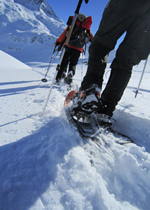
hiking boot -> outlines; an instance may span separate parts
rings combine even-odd
[[[67,77],[64,78],[65,82],[70,85],[72,83],[73,73],[72,71],[69,71]]]
[[[56,85],[60,85],[61,84],[61,80],[59,79],[58,79],[53,83]]]
[[[107,125],[105,126],[110,126],[112,125],[112,121],[113,111],[115,110],[115,106],[112,105],[112,104],[105,102],[101,100],[100,101],[99,106],[97,110],[97,118],[99,122],[100,125],[105,125],[103,126]]]
[[[64,71],[61,76],[61,79],[64,79],[66,77],[66,73]]]
[[[115,110],[115,106],[110,103],[106,102],[101,99],[99,105],[99,107],[97,111],[99,114],[104,114],[109,116],[110,117],[114,116],[113,115],[113,111]]]
[[[73,100],[73,110],[75,114],[79,112],[82,112],[87,114],[91,114],[91,113],[96,111],[98,109],[100,101],[100,93],[101,89],[97,86],[99,85],[94,84],[89,88],[85,90],[80,90],[76,95]]]
[[[109,115],[100,113],[98,113],[97,116],[97,118],[99,125],[106,127],[108,127],[112,125],[112,119]]]
[[[61,83],[61,81],[64,77],[65,79],[66,74],[63,72],[61,76],[59,75],[56,76],[56,79],[55,84],[60,85]]]

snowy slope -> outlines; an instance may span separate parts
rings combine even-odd
[[[4,52],[0,50],[1,65],[0,63],[1,68],[6,69],[10,68],[11,65],[11,69],[31,69],[31,67],[30,67],[16,59]],[[5,72],[4,73],[5,75]]]
[[[57,37],[61,34],[65,27],[65,23],[57,17],[53,10],[47,2],[46,0],[0,0],[0,32],[1,30],[0,37],[0,49],[12,55],[21,60],[23,58],[25,62],[29,61],[34,58],[34,60],[40,60],[42,53],[46,55],[41,57],[48,61],[49,57],[49,53],[54,47],[54,43]],[[33,56],[30,55],[35,55]]]
[[[43,83],[40,81],[44,76],[48,63],[31,63],[30,68],[9,56],[4,53],[0,52],[4,65],[0,64],[0,100],[1,98],[0,108],[0,209],[5,210],[112,210],[149,210],[150,202],[150,129],[150,94],[149,87],[150,71],[148,67],[142,81],[140,92],[135,100],[134,91],[136,89],[144,63],[143,61],[134,69],[132,78],[114,114],[114,118],[117,120],[114,125],[118,130],[130,136],[136,143],[123,146],[117,144],[113,142],[114,137],[110,134],[103,136],[100,142],[96,143],[89,140],[85,141],[79,135],[69,124],[65,115],[63,108],[64,99],[68,91],[64,85],[59,88],[53,88],[51,97],[47,106],[45,116],[41,115],[49,90],[49,86],[52,80],[55,70],[57,62],[53,64],[48,75],[48,83]],[[77,68],[77,73],[75,76],[74,83],[79,86],[81,79],[84,75],[87,67],[81,61]],[[105,80],[108,80],[109,68],[109,63],[108,65]],[[4,63],[9,60],[7,67]]]

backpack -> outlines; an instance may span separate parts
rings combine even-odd
[[[71,36],[69,43],[69,45],[74,46],[79,48],[83,48],[84,45],[90,41],[90,37],[89,30],[86,29],[81,26],[81,24],[78,26],[76,26],[75,24],[74,29]]]
[[[91,38],[90,35],[90,31],[89,33],[90,26],[92,22],[91,16],[90,18],[89,16],[88,20],[90,20],[87,27],[87,24],[83,25],[86,27],[82,28],[83,20],[81,22],[78,18],[77,20],[73,30],[72,34],[70,38],[69,45],[80,48],[83,48],[84,45],[89,42]],[[73,18],[73,16],[70,16],[68,20],[67,25],[70,26],[72,22]],[[81,17],[85,15],[81,14]],[[67,32],[66,35],[67,37]],[[68,29],[69,31],[69,28]]]

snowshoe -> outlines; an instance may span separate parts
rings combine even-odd
[[[103,114],[99,114],[96,112],[89,112],[91,113],[86,112],[81,109],[77,111],[74,107],[76,104],[74,106],[74,101],[79,94],[79,91],[73,90],[69,92],[65,100],[64,104],[67,117],[69,121],[78,131],[82,138],[89,138],[93,140],[96,140],[101,138],[101,134],[106,134],[109,132],[116,136],[117,137],[119,137],[119,141],[117,138],[116,142],[120,144],[122,144],[133,143],[133,141],[129,137],[118,132],[113,130],[112,126],[112,122],[109,116],[107,116]]]

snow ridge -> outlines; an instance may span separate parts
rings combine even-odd
[[[38,52],[37,48],[42,51],[47,46],[51,47],[54,43],[57,37],[61,34],[65,27],[63,21],[58,18],[55,13],[46,0],[26,0],[28,1],[22,0],[1,0],[0,5],[0,19],[1,23],[0,28],[1,33],[0,34],[0,49],[11,54],[12,55],[19,58],[19,53],[25,54],[30,53],[29,49]]]

